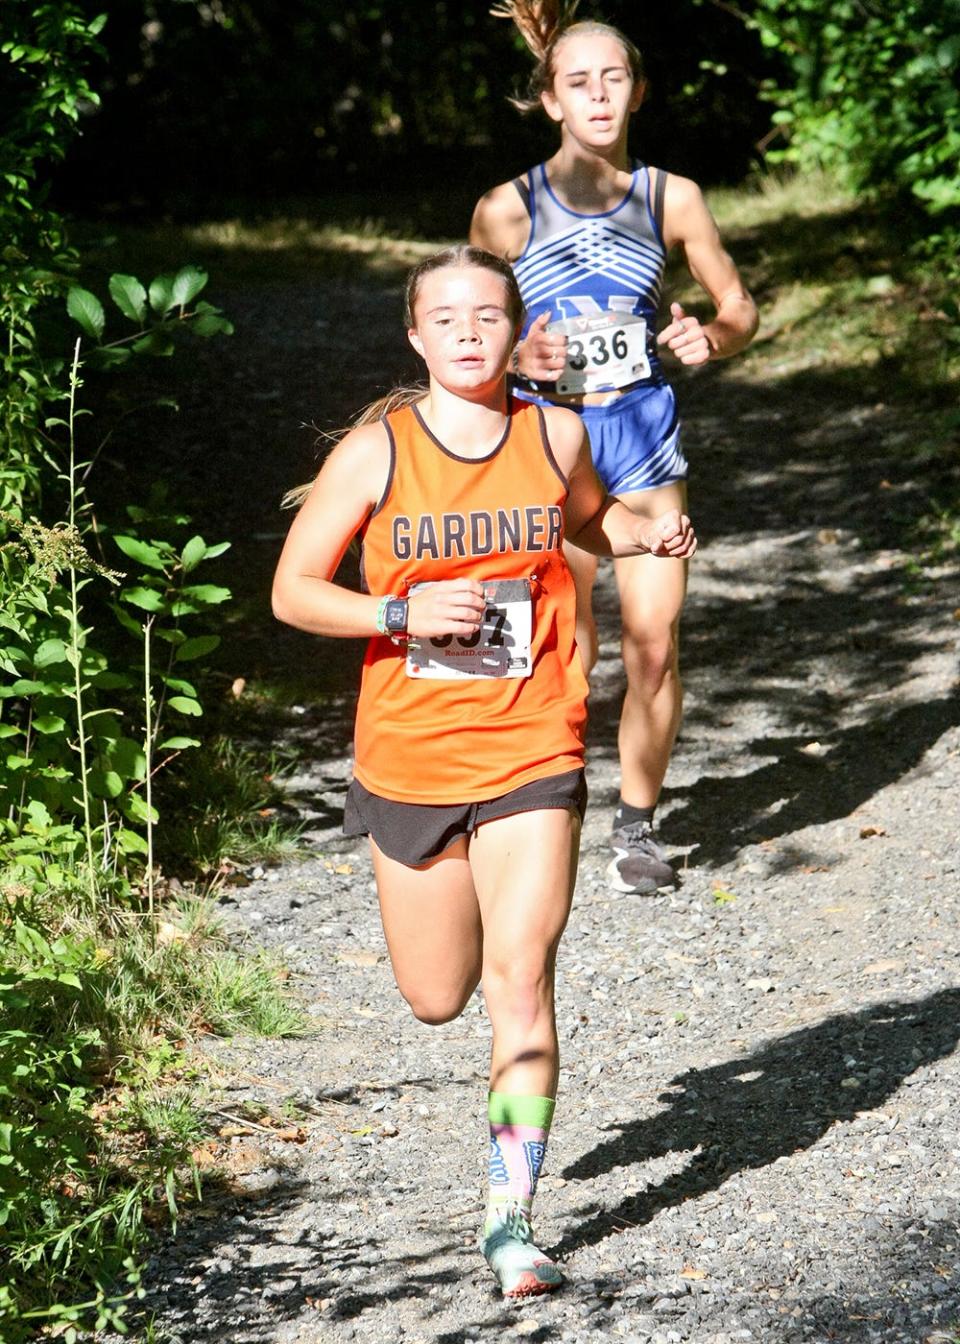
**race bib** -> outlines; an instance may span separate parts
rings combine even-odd
[[[530,582],[526,579],[483,580],[486,606],[481,626],[471,635],[447,635],[431,638],[411,638],[407,643],[406,674],[418,679],[446,679],[524,677],[531,675],[532,603]],[[421,584],[410,587],[410,595],[427,585]]]
[[[557,392],[563,394],[614,390],[650,376],[650,365],[647,350],[647,324],[643,317],[627,313],[608,312],[594,316],[580,316],[547,324],[546,330],[551,333],[561,333],[568,338],[565,366],[558,376],[556,384]]]

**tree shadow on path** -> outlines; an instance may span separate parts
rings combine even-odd
[[[809,731],[789,738],[769,737],[749,743],[749,749],[776,756],[776,760],[744,775],[720,778],[704,774],[692,786],[669,789],[669,797],[676,802],[660,831],[666,841],[680,843],[691,834],[697,838],[691,862],[725,863],[733,858],[744,844],[789,835],[805,828],[848,816],[886,785],[900,779],[919,762],[932,743],[960,721],[960,704],[956,698],[903,706],[884,718],[839,730],[825,723],[823,735],[829,746],[826,756],[805,754]],[[780,804],[774,813],[771,804]]]
[[[620,1131],[568,1166],[561,1174],[568,1180],[586,1180],[616,1168],[629,1167],[687,1149],[696,1153],[683,1171],[669,1177],[657,1187],[631,1196],[580,1223],[550,1252],[563,1255],[600,1242],[627,1226],[643,1226],[662,1210],[717,1189],[739,1171],[762,1167],[816,1143],[832,1126],[883,1104],[916,1069],[952,1053],[960,1039],[960,990],[944,989],[923,999],[880,1003],[788,1034],[748,1054],[705,1069],[692,1069],[676,1078],[660,1099],[668,1104],[659,1114],[615,1127]]]

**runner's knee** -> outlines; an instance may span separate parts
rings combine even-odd
[[[460,1016],[476,986],[448,986],[433,988],[421,985],[400,986],[401,992],[416,1018],[425,1025],[438,1026],[449,1022]]]
[[[622,655],[628,682],[631,686],[641,686],[652,691],[657,691],[676,670],[677,662],[677,644],[672,630],[635,632],[624,627],[622,638]]]
[[[483,984],[488,1010],[492,1021],[524,1030],[531,1029],[543,1013],[545,1006],[549,1009],[552,1002],[553,977],[543,965],[498,963],[484,967]]]

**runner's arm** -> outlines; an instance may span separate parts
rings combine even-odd
[[[380,596],[358,593],[332,582],[349,543],[372,511],[386,487],[390,463],[389,440],[382,424],[361,426],[351,432],[332,450],[290,528],[274,576],[272,595],[273,614],[285,623],[314,634],[350,637],[368,637],[375,633]]]
[[[751,342],[758,325],[757,307],[742,281],[735,264],[723,245],[717,226],[696,183],[689,179],[672,174],[667,177],[664,201],[664,242],[668,250],[675,245],[682,246],[690,274],[710,297],[715,309],[715,318],[703,324],[685,315],[680,305],[672,305],[674,321],[658,336],[659,343],[668,345],[683,362],[700,363],[737,354]],[[684,351],[694,345],[699,330],[707,342],[701,358],[684,358]],[[688,329],[680,330],[681,320]]]

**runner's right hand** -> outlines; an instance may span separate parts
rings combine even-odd
[[[689,517],[675,509],[668,511],[652,521],[640,520],[635,534],[638,542],[650,555],[659,557],[690,558],[697,550],[697,540]]]
[[[545,329],[552,317],[551,312],[544,312],[531,324],[526,337],[518,348],[519,372],[528,378],[538,382],[556,381],[566,361],[567,337],[561,333],[549,333]]]
[[[432,638],[447,634],[472,635],[481,624],[486,605],[481,584],[473,579],[462,578],[432,583],[409,596],[407,632],[411,637]]]

